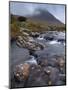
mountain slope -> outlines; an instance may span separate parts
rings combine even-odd
[[[31,20],[34,20],[34,21],[41,21],[41,22],[45,22],[49,24],[64,24],[57,19],[49,12],[46,10],[37,9],[35,12],[36,12],[36,13],[33,15],[32,16],[28,16],[29,19]],[[37,12],[38,12],[38,13]],[[36,13],[37,13],[37,14]]]

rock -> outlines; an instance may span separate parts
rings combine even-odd
[[[44,54],[40,54],[40,56],[39,54],[37,60],[38,64],[42,65],[43,64],[45,65],[43,66],[48,66],[57,67],[57,62],[58,62],[56,58],[57,57],[53,57],[55,56],[53,55],[50,56],[49,54],[45,54],[45,57]],[[39,52],[38,51],[38,53],[39,53]],[[45,53],[46,53],[46,52],[45,51]]]
[[[61,81],[66,81],[66,75],[65,74],[61,74],[60,72],[59,76]]]
[[[30,65],[26,63],[18,65],[17,65],[14,70],[14,76],[17,81],[20,81],[27,80],[29,75],[29,71]]]
[[[33,42],[27,42],[26,45],[27,43],[26,48],[28,48],[30,50],[40,50],[40,45],[37,44]]]
[[[62,43],[66,41],[63,39],[58,39],[58,42],[62,42]]]
[[[52,41],[54,39],[54,35],[52,31],[51,33],[50,31],[46,33],[44,37],[44,39]]]
[[[22,41],[22,36],[18,36],[18,40],[21,41]]]
[[[40,34],[37,32],[31,32],[30,36],[35,38],[39,37]]]
[[[55,39],[52,37],[48,37],[50,36],[44,38],[47,40],[53,41],[51,40]]]
[[[58,58],[57,56],[57,64],[60,68],[64,67],[65,63],[65,61],[63,57],[59,56]]]
[[[29,36],[29,34],[25,32],[22,33],[26,36]]]
[[[37,65],[35,65],[31,67],[30,72],[30,76],[29,77],[27,86],[29,87],[36,86],[47,86],[48,79],[48,75],[45,74],[42,70],[40,65],[35,66]]]
[[[56,81],[60,80],[59,79],[59,70],[57,68],[49,66],[48,66],[44,68],[44,71],[49,77],[48,85],[56,85]],[[57,79],[57,77],[58,77],[58,78]]]
[[[31,31],[29,29],[20,27],[20,32],[27,32],[27,33]]]
[[[65,61],[65,57],[61,56],[56,56],[55,59],[56,57],[55,63],[55,67],[57,67],[62,74],[65,74],[66,72]]]
[[[28,37],[29,41],[30,42],[34,41],[33,37]]]
[[[39,66],[43,67],[48,65],[48,61],[45,57],[41,57],[37,59],[38,65],[41,65]]]
[[[31,50],[40,50],[44,48],[44,45],[40,43],[35,42],[33,38],[29,36],[28,37],[22,36],[18,36],[17,40],[17,44],[19,47],[23,47],[28,49]]]
[[[56,66],[57,62],[56,58],[55,58],[52,56],[48,58],[48,65],[54,67],[58,66],[57,65]]]
[[[65,63],[63,59],[60,59],[59,62],[59,66],[62,67],[63,67]]]

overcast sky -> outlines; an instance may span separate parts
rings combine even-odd
[[[25,3],[21,2],[23,3],[17,2],[10,2],[10,13],[17,15],[21,15],[25,16],[30,15],[37,14],[40,12],[36,12],[35,13],[36,9],[40,8],[44,10],[47,10],[52,14],[58,19],[62,22],[65,23],[65,5],[60,5],[48,4],[44,4],[30,3]]]

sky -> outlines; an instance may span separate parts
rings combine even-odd
[[[40,4],[36,3],[27,3],[21,2],[23,3],[19,2],[10,2],[10,13],[12,14],[25,16],[37,14],[39,14],[38,10],[37,12],[36,9],[40,9],[47,10],[58,19],[62,22],[65,23],[65,5],[61,5],[51,4],[42,4],[38,3]]]

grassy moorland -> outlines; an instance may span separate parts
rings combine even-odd
[[[49,24],[45,22],[40,22],[27,19],[26,17],[20,16],[11,15],[10,18],[10,26],[11,32],[10,30],[11,34],[11,38],[17,39],[16,38],[20,33],[21,35],[20,29],[21,27],[24,28],[28,29],[30,32],[39,32],[52,31],[65,31],[65,25],[63,24],[58,24],[52,23],[54,24]]]

